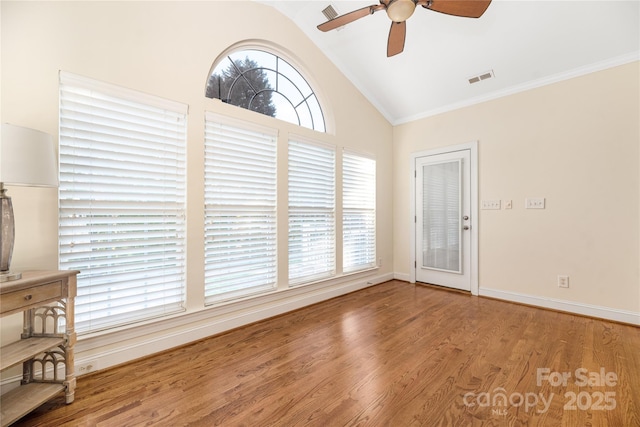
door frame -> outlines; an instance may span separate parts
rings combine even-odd
[[[471,244],[470,250],[471,262],[470,281],[471,279],[471,295],[479,295],[478,262],[479,258],[478,245],[479,226],[478,209],[478,141],[472,141],[467,143],[433,149],[412,153],[410,156],[410,215],[409,219],[410,227],[409,243],[411,248],[410,265],[410,283],[416,283],[416,271],[417,265],[416,242],[416,160],[417,158],[466,150],[470,150],[470,192],[471,204],[470,208],[471,216],[470,220]]]

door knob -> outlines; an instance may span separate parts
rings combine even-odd
[[[469,230],[470,228],[470,226],[466,225],[464,227],[463,225],[463,230]]]
[[[464,217],[463,215],[463,220],[469,220],[469,216],[465,215]]]

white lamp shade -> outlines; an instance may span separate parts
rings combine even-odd
[[[7,185],[58,187],[57,162],[53,140],[50,135],[36,130],[9,124],[2,124],[0,143],[0,183]]]

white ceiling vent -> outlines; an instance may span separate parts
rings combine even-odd
[[[323,15],[329,20],[334,19],[340,15],[333,5],[329,5],[324,9],[322,11]],[[342,30],[345,26],[344,25],[335,29],[338,31]]]
[[[324,9],[323,8],[322,12],[327,19],[328,20],[335,19],[338,15],[337,11],[335,9],[331,4]]]
[[[495,77],[493,70],[490,70],[474,76],[468,78],[469,83],[472,84]]]

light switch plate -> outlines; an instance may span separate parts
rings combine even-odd
[[[499,200],[483,200],[481,204],[481,208],[484,210],[500,210],[501,208],[501,201]]]
[[[545,198],[527,198],[525,201],[525,208],[528,209],[545,209]]]

